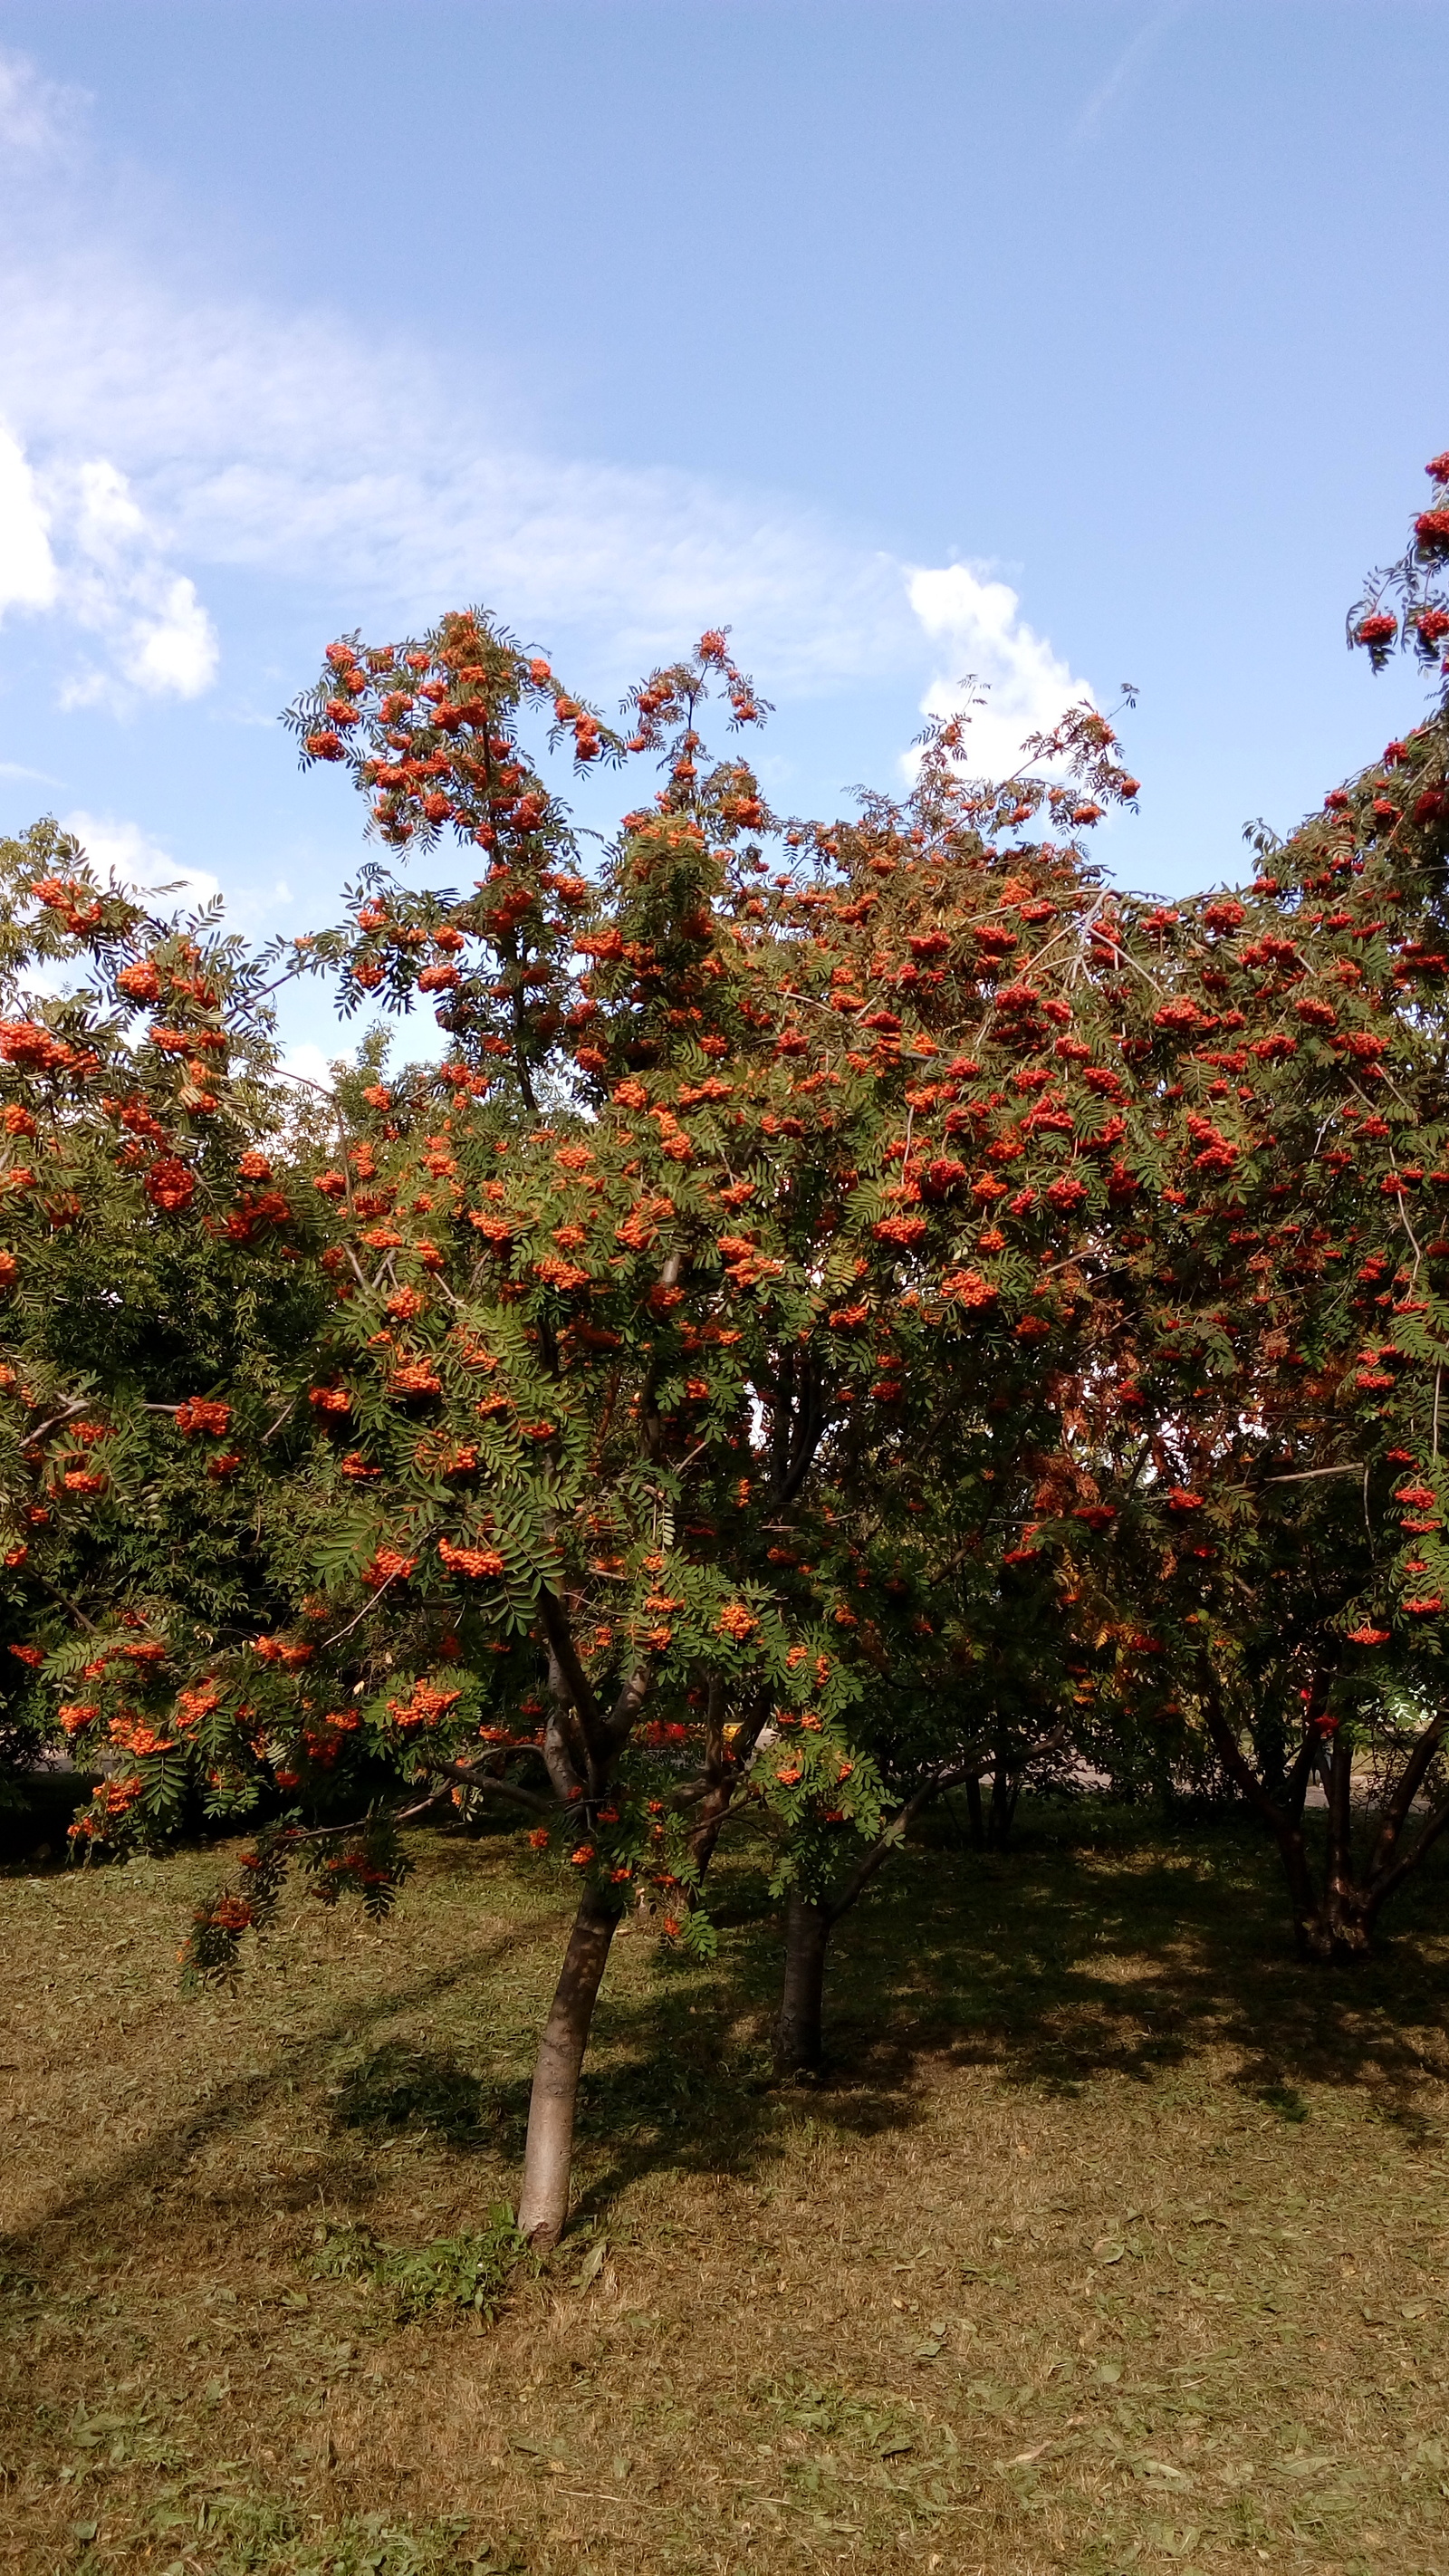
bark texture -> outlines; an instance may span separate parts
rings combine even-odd
[[[816,2073],[821,2063],[823,1990],[828,1943],[835,1916],[831,1907],[792,1892],[787,1909],[785,1971],[776,2034],[776,2066],[781,2075]]]
[[[532,2089],[518,2221],[520,2231],[531,2245],[545,2249],[557,2243],[567,2220],[573,2140],[579,2082],[597,1996],[620,1914],[591,1889],[580,1901],[555,1993],[539,2044]]]

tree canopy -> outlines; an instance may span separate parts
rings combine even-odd
[[[925,1802],[991,1770],[1003,1826],[1022,1773],[1142,1786],[1225,1778],[1274,1831],[1308,1952],[1350,1951],[1448,1817],[1442,1370],[1449,1284],[1445,702],[1280,844],[1260,835],[1252,883],[1168,905],[1115,890],[1088,854],[1092,826],[1138,796],[1109,718],[1084,703],[1002,783],[972,777],[964,717],[923,736],[910,791],[827,825],[773,814],[745,757],[707,747],[712,718],[737,738],[769,712],[718,632],[637,687],[614,728],[479,609],[393,647],[338,641],[290,716],[305,764],[343,766],[366,798],[370,856],[333,928],[254,954],[212,914],[166,917],[111,884],[49,823],[0,853],[0,1089],[4,1126],[6,1751],[13,1772],[64,1742],[98,1779],[74,1840],[90,1852],[257,1814],[262,1835],[191,1928],[190,1972],[225,1975],[292,1869],[385,1910],[406,1864],[398,1824],[425,1809],[516,1813],[533,1853],[578,1881],[578,1913],[539,2059],[521,2223],[544,2240],[563,2225],[574,2100],[594,1995],[624,1906],[707,1955],[707,1868],[719,1834],[745,1816],[788,1921],[782,2057],[813,2061],[827,1935]],[[324,1098],[282,1079],[271,997],[300,975],[330,978],[341,1016],[433,1006],[446,1058],[391,1073],[375,1028]],[[1374,580],[1349,635],[1378,664],[1397,643],[1439,668],[1449,456],[1403,563]],[[648,763],[662,779],[595,866],[541,762]],[[1327,1865],[1315,1876],[1302,1814],[1315,1775],[1330,1806]],[[483,869],[467,889],[422,880],[445,847]],[[1354,1761],[1373,1787],[1367,1846],[1355,1859]]]

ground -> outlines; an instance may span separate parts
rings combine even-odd
[[[1272,2569],[1275,2576],[1449,2576],[1449,2213],[1447,1867],[1415,1887],[1376,1962],[1348,1977],[1296,1965],[1272,1855],[1244,1824],[1175,1825],[1087,1805],[1024,1815],[1018,1850],[983,1859],[949,1838],[908,1856],[842,1931],[830,1990],[830,2075],[816,2090],[774,2088],[765,2049],[780,1927],[746,1858],[720,1870],[721,1958],[703,1969],[631,1927],[615,1947],[588,2069],[574,2227],[549,2265],[515,2269],[496,2320],[445,2300],[517,2175],[531,2038],[559,1959],[568,1890],[512,1836],[418,1836],[416,1873],[385,1927],[297,1900],[233,1994],[182,1999],[174,1950],[217,1855],[3,1878],[0,2058],[9,2099],[3,2193],[2,2571],[397,2576],[459,2570],[687,2576],[879,2568],[941,2576]],[[393,2247],[418,2256],[401,2293]]]

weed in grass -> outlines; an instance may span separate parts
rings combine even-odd
[[[389,2314],[400,2324],[446,2308],[470,2310],[491,2323],[497,2316],[517,2268],[529,2251],[515,2225],[512,2206],[498,2203],[491,2211],[485,2232],[438,2238],[413,2249],[382,2244],[366,2226],[321,2224],[314,2232],[313,2271],[320,2277],[359,2280],[380,2291]]]

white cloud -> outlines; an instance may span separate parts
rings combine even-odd
[[[49,541],[47,516],[39,500],[35,480],[22,448],[7,428],[0,423],[0,616],[8,607],[48,608],[54,601],[57,585],[56,568]]]
[[[146,523],[129,490],[125,476],[105,460],[81,465],[77,477],[79,492],[76,535],[83,550],[96,561],[110,560],[118,547],[146,535]]]
[[[0,421],[0,618],[8,608],[60,612],[72,626],[103,641],[108,665],[74,675],[61,692],[63,705],[127,704],[135,694],[197,696],[210,685],[219,660],[216,634],[191,578],[177,573],[123,473],[107,460],[93,460],[74,466],[57,459],[41,479],[12,431]]]
[[[193,698],[209,686],[216,669],[218,650],[214,630],[190,579],[179,575],[167,585],[159,616],[151,623],[140,622],[137,631],[138,653],[131,669],[139,685],[152,694],[171,692]]]
[[[66,137],[80,94],[45,80],[24,57],[0,53],[0,146],[8,156],[34,158],[52,153]]]
[[[921,702],[923,714],[943,716],[966,712],[970,726],[964,757],[971,772],[1004,779],[1018,766],[1026,737],[1050,729],[1070,704],[1095,695],[1086,681],[1073,677],[1068,664],[1021,618],[1019,596],[1008,584],[959,565],[911,572],[908,583],[909,603],[934,648],[949,655],[950,667],[934,680]],[[986,704],[977,707],[969,679],[986,683]]]
[[[319,1045],[306,1041],[291,1044],[282,1058],[280,1071],[301,1083],[316,1087],[330,1094],[334,1087],[331,1067],[336,1055],[329,1057]]]
[[[177,573],[157,530],[135,498],[128,477],[108,459],[92,459],[75,466],[57,458],[45,481],[58,552],[58,567],[51,604],[77,628],[99,640],[106,654],[105,664],[73,674],[60,692],[63,706],[106,705],[123,712],[138,695],[195,697],[211,684],[219,658],[215,632],[190,577]]]
[[[508,428],[498,390],[443,373],[427,345],[371,330],[366,338],[329,314],[195,300],[93,243],[58,251],[35,242],[24,257],[0,248],[0,379],[13,417],[88,561],[107,564],[143,539],[198,580],[213,565],[344,590],[362,620],[419,626],[459,601],[485,596],[528,636],[550,644],[561,628],[603,639],[621,678],[711,624],[732,622],[739,645],[782,686],[811,688],[909,665],[917,644],[898,562],[785,495],[733,489],[670,467],[634,467],[540,453]],[[100,446],[110,465],[78,464]]]
[[[201,907],[219,893],[218,880],[208,872],[183,866],[133,821],[96,815],[77,808],[61,818],[63,828],[74,835],[97,870],[143,892],[174,889],[167,897],[168,908]]]

